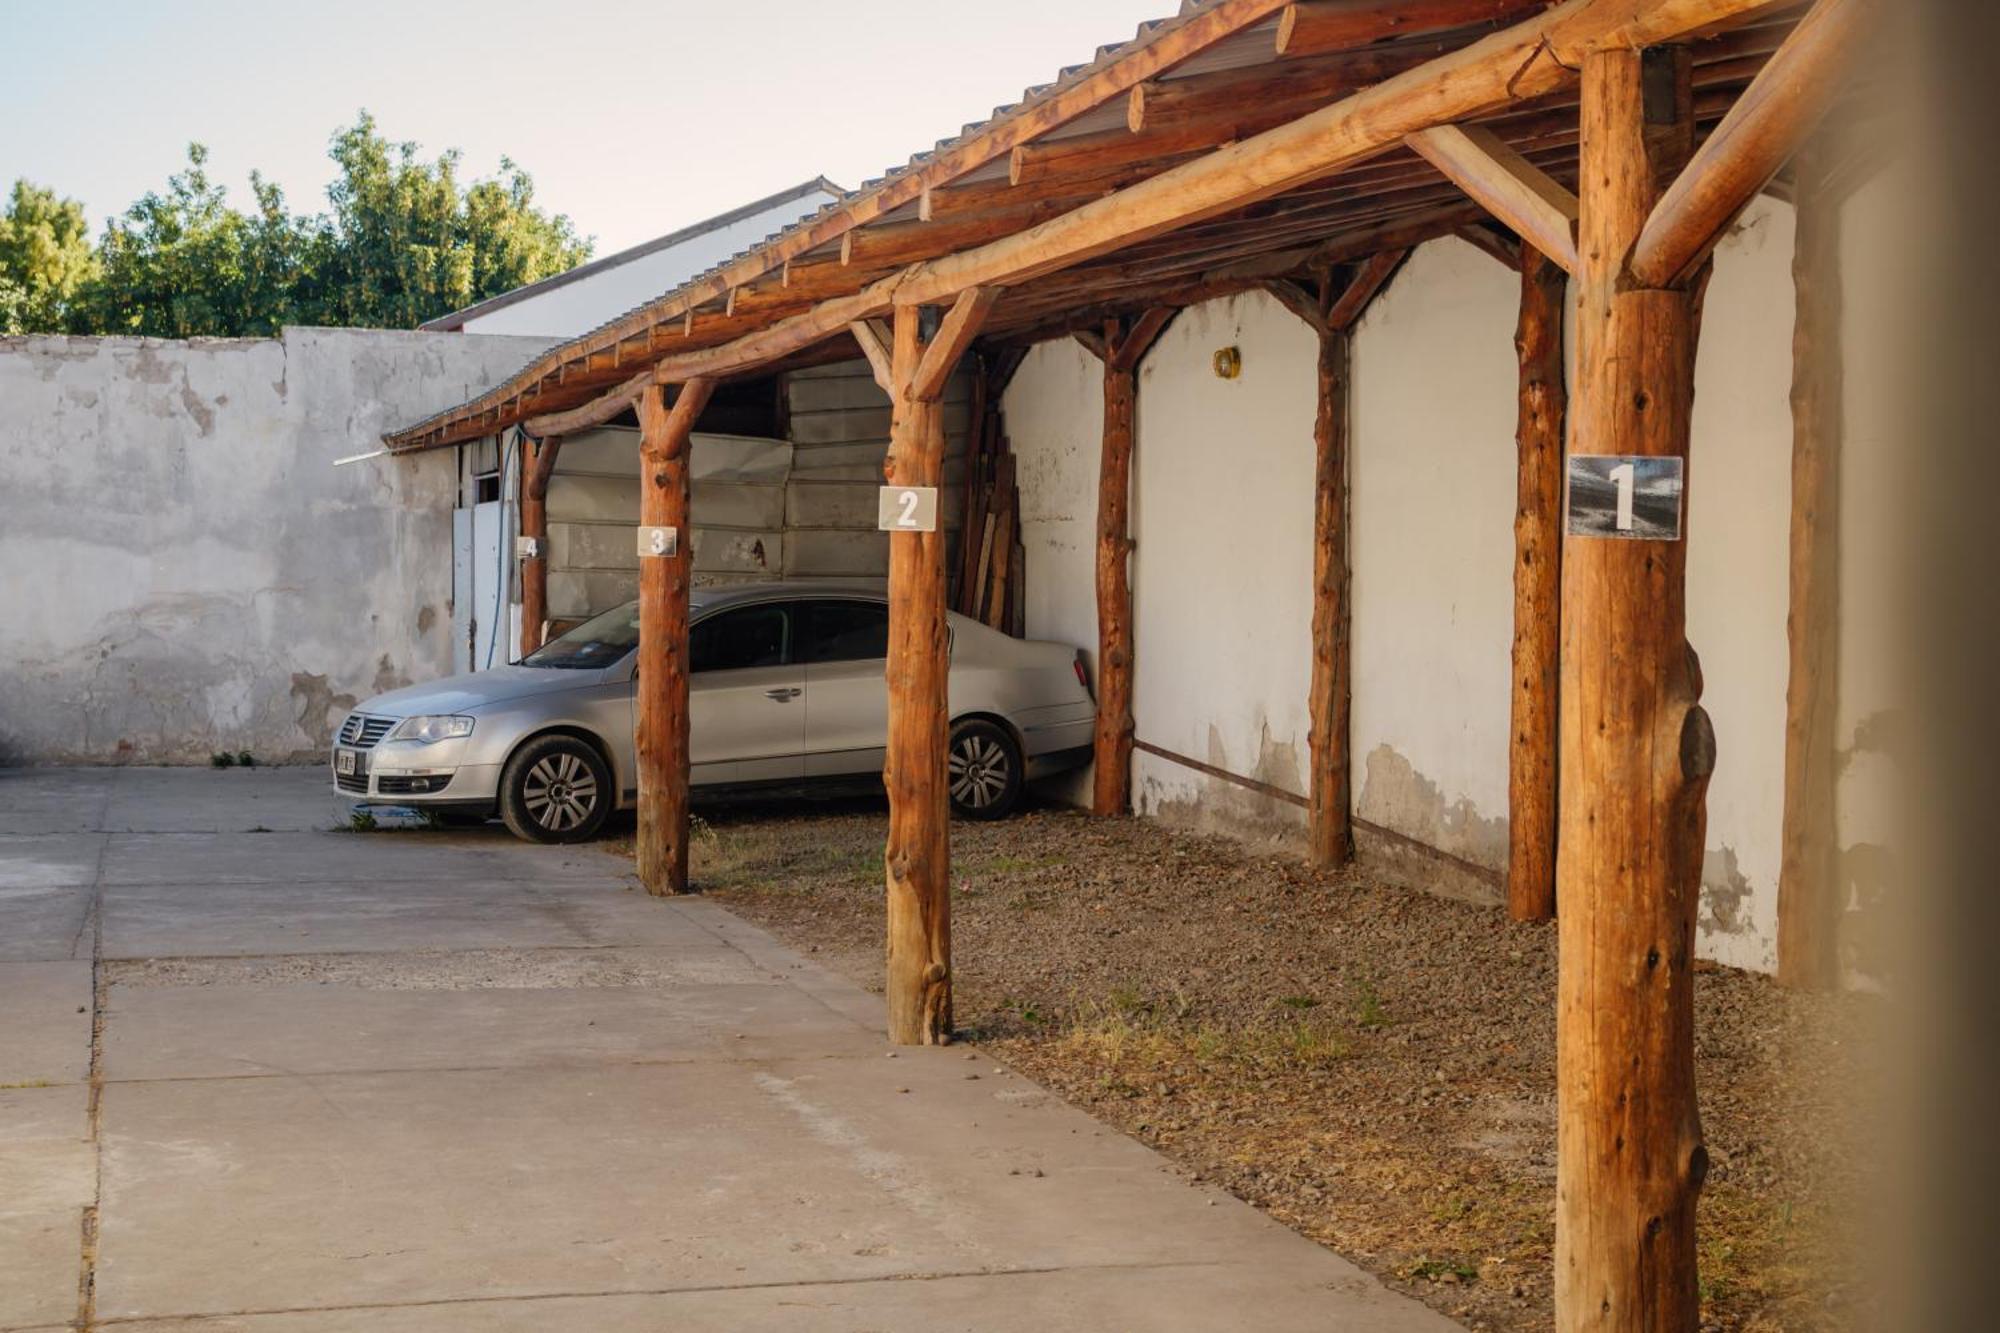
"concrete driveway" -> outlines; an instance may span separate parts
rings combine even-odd
[[[0,1330],[91,1327],[196,1331],[807,1329],[1448,1329],[1448,1322],[1231,1198],[1186,1184],[1149,1152],[966,1048],[888,1051],[880,1037],[880,1003],[707,902],[648,900],[602,852],[526,847],[500,833],[336,832],[346,813],[316,771],[118,770],[0,771]]]

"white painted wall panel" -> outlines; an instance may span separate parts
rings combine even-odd
[[[1307,774],[1315,399],[1317,343],[1311,332],[1273,299],[1257,293],[1189,308],[1163,334],[1140,371],[1133,516],[1135,541],[1135,712],[1139,739],[1232,773],[1302,795]],[[1301,809],[1142,752],[1135,759],[1134,801],[1140,812],[1292,835],[1304,822]],[[1216,349],[1238,346],[1243,372],[1235,381],[1218,378],[1210,365]]]
[[[1770,970],[1776,963],[1776,897],[1781,841],[1787,641],[1791,428],[1789,400],[1794,301],[1790,272],[1793,225],[1790,207],[1765,198],[1752,205],[1716,255],[1698,351],[1686,515],[1689,640],[1700,655],[1705,683],[1703,702],[1715,726],[1719,760],[1710,786],[1700,937],[1702,955],[1735,966]]]
[[[1417,249],[1355,331],[1350,469],[1354,790],[1359,817],[1491,869],[1505,865],[1515,477],[1514,437],[1518,376],[1512,341],[1518,308],[1518,278],[1465,242],[1447,239]]]

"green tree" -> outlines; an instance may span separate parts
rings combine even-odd
[[[97,272],[82,205],[23,180],[15,181],[5,214],[0,216],[0,334],[60,331],[67,326],[73,301]]]
[[[331,323],[404,328],[577,265],[590,257],[591,243],[578,237],[566,215],[549,216],[535,205],[532,178],[510,160],[502,158],[501,177],[461,187],[458,178],[461,155],[452,150],[427,163],[413,142],[391,143],[379,133],[374,119],[364,111],[353,126],[336,134],[330,154],[341,172],[329,190],[331,231],[325,286]]]
[[[94,272],[64,307],[75,331],[172,337],[269,335],[290,324],[405,328],[582,263],[592,250],[564,216],[550,216],[535,205],[531,177],[505,158],[498,178],[460,186],[456,151],[427,163],[412,143],[389,143],[366,112],[333,138],[330,155],[340,170],[328,192],[329,214],[293,215],[280,188],[252,173],[252,211],[240,212],[208,173],[206,147],[190,144],[187,166],[106,226]],[[9,271],[0,266],[0,320],[25,301]]]
[[[272,312],[274,323],[261,327],[246,298],[256,284],[247,270],[251,221],[228,204],[225,190],[206,173],[207,149],[198,143],[189,145],[187,168],[169,177],[165,192],[149,191],[122,216],[108,223],[100,245],[101,277],[90,289],[82,313],[91,331],[174,338],[268,332],[287,312]]]

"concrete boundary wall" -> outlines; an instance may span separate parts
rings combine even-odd
[[[0,339],[0,735],[0,763],[205,763],[213,752],[247,750],[265,763],[318,756],[343,712],[366,694],[450,672],[452,510],[457,486],[455,450],[333,467],[333,459],[379,449],[379,433],[483,392],[548,344],[543,339],[357,330],[287,329],[279,339],[170,341],[149,339],[36,337]]]

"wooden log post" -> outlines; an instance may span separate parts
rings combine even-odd
[[[648,892],[656,896],[684,893],[688,886],[689,783],[689,595],[692,564],[689,455],[691,430],[713,391],[714,381],[699,378],[685,384],[669,410],[664,386],[648,386],[637,400],[641,431],[641,524],[648,528],[671,527],[678,535],[670,554],[641,556],[639,584],[640,637],[636,686],[636,747],[638,786],[637,870]]]
[[[546,499],[551,477],[562,443],[561,436],[550,436],[533,442],[527,466],[523,469],[520,494],[521,535],[534,541],[534,554],[521,558],[521,608],[520,655],[524,657],[543,645],[547,618],[548,528]]]
[[[1694,1087],[1693,996],[1694,937],[1705,829],[1705,792],[1716,759],[1712,726],[1700,704],[1701,669],[1685,637],[1685,528],[1679,541],[1570,536],[1563,552],[1560,663],[1558,1126],[1556,1322],[1562,1330],[1695,1330],[1698,1313],[1694,1207],[1707,1167]],[[1570,454],[1687,457],[1699,296],[1686,286],[1647,288],[1633,281],[1626,262],[1656,200],[1663,155],[1687,136],[1649,133],[1647,108],[1686,102],[1672,90],[1685,79],[1648,79],[1649,56],[1628,48],[1586,52],[1582,64],[1578,349],[1570,428]]]
[[[1322,322],[1318,330],[1317,403],[1315,420],[1314,599],[1311,625],[1312,661],[1309,690],[1309,777],[1308,834],[1312,863],[1325,869],[1344,865],[1353,858],[1350,734],[1351,730],[1351,624],[1347,478],[1352,347],[1349,329]]]
[[[1348,863],[1353,857],[1350,733],[1351,728],[1350,573],[1348,542],[1348,469],[1352,328],[1392,277],[1409,251],[1398,249],[1372,255],[1336,283],[1332,272],[1321,273],[1311,286],[1289,280],[1266,284],[1266,290],[1315,331],[1319,341],[1315,427],[1314,603],[1311,623],[1312,655],[1309,690],[1309,750],[1308,841],[1313,864],[1327,869]]]
[[[1509,863],[1507,889],[1510,916],[1522,921],[1551,919],[1556,911],[1558,661],[1561,637],[1560,615],[1564,428],[1566,401],[1563,331],[1567,273],[1533,246],[1521,246],[1521,299],[1516,339],[1520,375],[1517,435],[1517,508],[1515,517],[1514,604],[1509,781]]]
[[[1129,322],[1122,318],[1108,319],[1101,335],[1079,339],[1103,364],[1103,413],[1097,517],[1095,573],[1099,637],[1097,666],[1092,813],[1099,816],[1119,815],[1129,812],[1132,756],[1135,736],[1133,705],[1134,658],[1131,572],[1130,501],[1136,422],[1138,365],[1176,312],[1159,306]]]
[[[889,799],[889,823],[884,862],[887,903],[886,981],[889,1040],[904,1045],[948,1044],[953,1034],[950,921],[948,726],[949,627],[947,618],[946,535],[941,526],[933,532],[892,531],[889,535],[888,727],[884,779]],[[939,487],[946,442],[941,398],[951,373],[999,294],[997,289],[975,289],[960,296],[927,345],[920,334],[919,307],[898,306],[887,348],[872,325],[853,330],[892,403],[891,441],[884,474],[891,487]]]
[[[1781,864],[1778,891],[1778,976],[1783,985],[1824,989],[1838,980],[1834,938],[1837,879],[1835,812],[1837,785],[1839,477],[1842,427],[1841,380],[1840,201],[1829,191],[1825,170],[1828,145],[1822,138],[1800,154],[1795,166],[1796,237],[1793,271],[1796,303],[1791,400],[1794,428],[1791,479],[1789,653]]]

